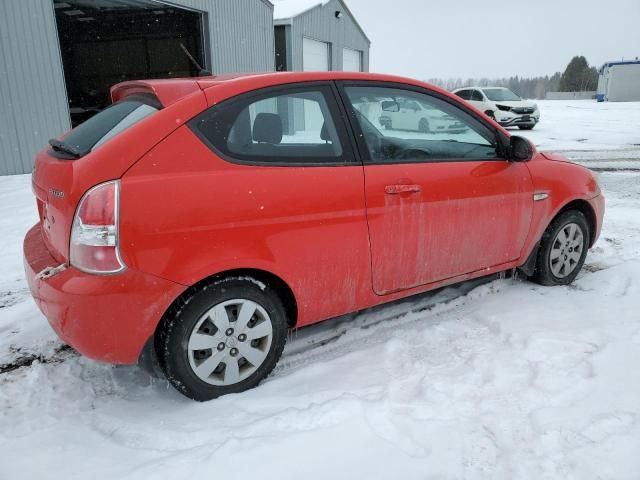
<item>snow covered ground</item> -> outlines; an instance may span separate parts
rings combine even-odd
[[[601,150],[640,150],[640,108],[638,102],[604,102],[600,103],[590,100],[559,101],[547,100],[536,101],[541,112],[540,123],[531,131],[520,131],[522,135],[530,139],[542,150],[569,151]]]
[[[348,329],[346,321],[336,321],[296,334],[276,371],[259,389],[201,404],[185,400],[163,381],[151,378],[135,367],[115,367],[96,363],[59,349],[60,344],[28,295],[22,275],[21,239],[36,217],[28,176],[0,177],[0,364],[25,365],[0,374],[0,479],[65,478],[119,479],[174,478],[244,478],[419,479],[636,479],[640,478],[640,153],[640,108],[640,104],[596,104],[592,102],[540,102],[543,119],[535,131],[525,133],[544,148],[567,151],[572,157],[600,170],[600,182],[608,201],[603,233],[574,286],[545,288],[515,278],[468,283],[359,314]],[[335,340],[311,349],[312,339],[324,336]]]

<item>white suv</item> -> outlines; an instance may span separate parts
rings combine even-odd
[[[524,130],[531,130],[540,121],[540,113],[538,107],[535,103],[522,99],[510,90],[502,87],[466,87],[452,91],[459,97],[470,102],[474,106],[496,120],[499,124],[505,127],[516,126]]]

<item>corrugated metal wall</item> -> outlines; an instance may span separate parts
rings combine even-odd
[[[273,20],[273,8],[270,3],[259,0],[172,0],[167,3],[199,10],[207,13],[208,21],[210,45],[211,67],[214,73],[274,71],[275,63]]]
[[[35,154],[47,144],[48,139],[59,135],[70,127],[70,123],[53,6],[51,1],[34,0],[8,1],[0,0],[0,175],[26,173],[31,171]]]
[[[291,28],[291,48],[292,70],[301,71],[303,64],[302,46],[304,37],[331,43],[331,70],[342,70],[342,49],[347,48],[362,51],[362,67],[364,72],[369,71],[369,41],[346,11],[344,5],[338,0],[332,0],[322,7],[313,9],[294,18]],[[334,16],[336,10],[343,11],[343,16],[338,19]]]
[[[31,172],[35,154],[46,145],[49,138],[56,137],[70,128],[69,113],[54,10],[52,0],[0,0],[0,175]],[[274,71],[275,65],[273,18],[273,6],[262,0],[170,0],[165,3],[205,12],[207,27],[204,37],[209,39],[210,66],[214,73],[261,71]]]

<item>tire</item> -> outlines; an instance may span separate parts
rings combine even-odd
[[[419,122],[418,128],[419,132],[424,133],[430,133],[430,128],[428,120],[426,118],[422,118]]]
[[[576,210],[569,210],[556,217],[551,223],[543,235],[532,280],[542,285],[550,286],[557,285],[567,285],[573,282],[584,264],[589,246],[590,228],[584,214]],[[571,239],[572,231],[576,232]]]
[[[490,118],[495,120],[495,115],[493,111],[492,110],[488,110],[484,112]]]
[[[529,125],[525,126],[523,125],[518,127],[520,128],[518,129],[525,130],[532,130],[534,127],[534,125]]]
[[[172,386],[187,397],[199,401],[206,401],[231,393],[239,393],[255,387],[273,370],[282,353],[287,335],[287,320],[285,310],[280,299],[269,287],[247,278],[227,278],[211,281],[189,294],[165,316],[157,334],[156,350],[161,369]],[[239,321],[245,323],[246,327],[237,327]],[[245,315],[240,314],[247,307]]]
[[[391,130],[392,128],[392,122],[391,120],[387,120],[389,121],[385,123],[384,128],[387,130]]]

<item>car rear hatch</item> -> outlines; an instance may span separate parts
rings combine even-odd
[[[70,232],[76,208],[84,193],[92,187],[101,183],[119,178],[148,151],[168,135],[206,107],[206,98],[196,81],[189,79],[121,83],[112,88],[112,97],[114,104],[61,137],[50,142],[50,146],[37,154],[32,180],[44,241],[52,256],[60,263],[68,263]]]

